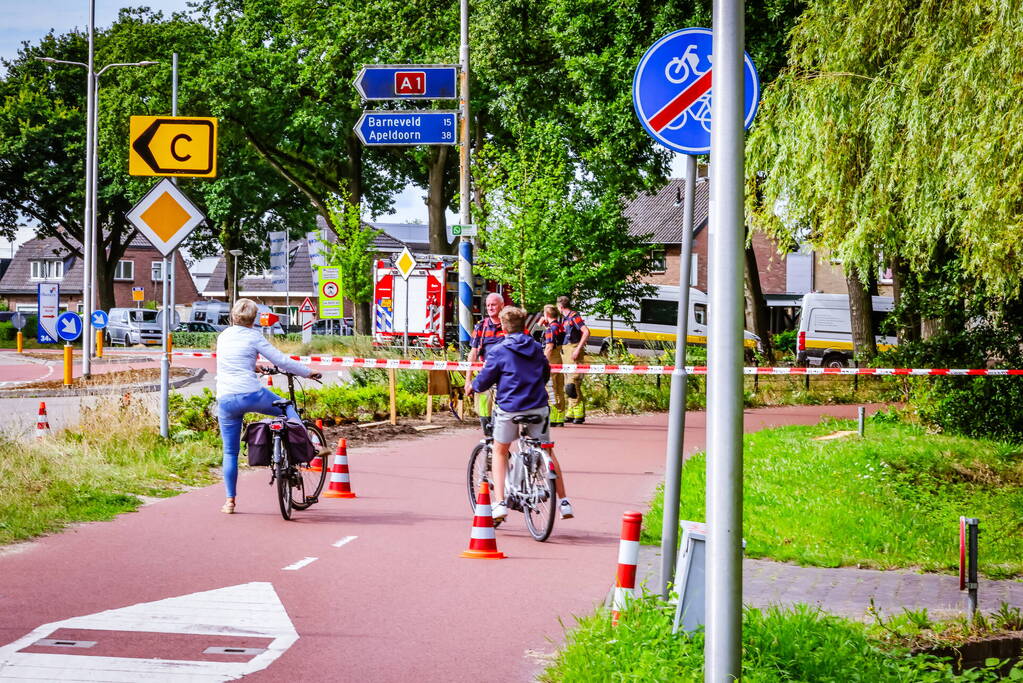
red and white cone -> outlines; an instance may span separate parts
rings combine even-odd
[[[274,386],[273,375],[267,374],[266,377],[266,385],[268,389],[274,389]]]
[[[628,511],[623,514],[619,551],[617,576],[612,608],[612,625],[617,625],[622,611],[627,607],[628,600],[635,597],[635,587],[638,559],[640,533],[642,521],[642,512]]]
[[[350,484],[350,477],[347,454],[347,440],[343,438],[339,440],[330,473],[330,478],[327,490],[322,494],[324,498],[357,498],[356,494],[352,492]]]
[[[493,521],[489,490],[489,483],[484,479],[481,483],[477,499],[469,544],[469,548],[461,553],[461,557],[476,559],[505,559],[505,554],[497,550],[496,537]]]
[[[323,465],[323,458],[319,452],[308,465],[307,470],[318,472],[322,471]],[[322,419],[317,419],[315,423],[318,429],[322,432],[323,426]]]
[[[41,439],[49,435],[50,435],[50,428],[47,415],[45,402],[40,402],[39,409],[36,432],[36,438]]]

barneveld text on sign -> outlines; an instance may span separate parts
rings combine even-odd
[[[175,250],[178,246],[205,218],[201,211],[168,179],[162,179],[125,216],[153,245],[162,255],[167,256]]]
[[[378,112],[364,112],[355,126],[355,131],[365,145],[385,145],[400,146],[456,144],[458,118],[457,112],[451,111],[380,111]]]
[[[177,117],[133,116],[130,121],[129,170],[130,175],[147,176],[202,177],[216,177],[217,118],[204,117]]]
[[[363,67],[356,79],[355,86],[362,98],[368,100],[412,99],[457,99],[457,83],[458,65],[426,65],[406,64],[404,65],[367,65]]]

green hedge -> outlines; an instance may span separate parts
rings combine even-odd
[[[0,322],[0,341],[15,341],[17,331],[11,322]],[[37,316],[31,314],[27,319],[26,325],[22,330],[24,339],[37,337]]]
[[[214,332],[173,332],[173,343],[176,348],[190,348],[211,349],[215,347],[215,343],[218,333]]]

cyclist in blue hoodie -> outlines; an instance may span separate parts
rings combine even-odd
[[[516,415],[542,415],[542,423],[525,425],[530,436],[539,440],[550,455],[556,472],[556,493],[561,500],[560,509],[562,520],[573,517],[572,507],[565,493],[564,479],[560,465],[554,455],[549,432],[549,410],[546,384],[550,376],[550,366],[539,343],[523,332],[527,313],[519,307],[505,307],[499,315],[505,335],[504,341],[491,347],[487,354],[484,367],[472,382],[469,394],[484,392],[496,385],[496,397],[493,420],[494,456],[493,460],[494,488],[495,497],[499,502],[493,509],[494,520],[505,519],[508,510],[504,495],[504,491],[510,445],[518,436],[520,427],[511,421]]]

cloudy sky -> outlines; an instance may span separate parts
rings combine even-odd
[[[59,34],[77,28],[86,31],[88,24],[89,0],[46,0],[42,2],[32,2],[24,0],[0,0],[0,58],[13,59],[24,42],[36,43],[51,30]],[[419,220],[425,223],[427,219],[426,208],[422,198],[426,191],[415,187],[409,187],[395,199],[395,214],[378,217],[379,221],[400,222]],[[98,28],[109,26],[115,20],[120,8],[129,5],[122,0],[96,0],[96,24]],[[146,0],[133,4],[147,6],[155,10],[162,10],[165,14],[187,10],[187,0]],[[0,256],[6,257],[10,255],[11,244],[0,238]],[[33,235],[32,230],[22,230],[13,244],[19,244]],[[449,222],[456,222],[454,215],[449,214]]]

